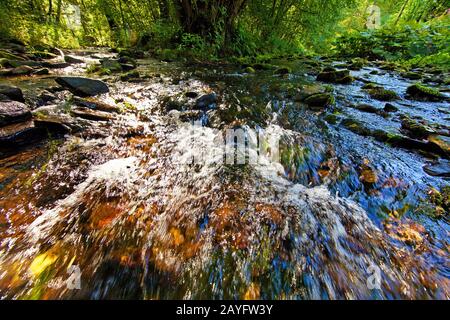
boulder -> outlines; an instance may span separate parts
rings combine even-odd
[[[318,93],[320,94],[315,94],[310,96],[303,101],[310,107],[313,108],[325,108],[329,106],[334,105],[335,101],[334,96],[330,93]]]
[[[399,99],[399,97],[397,93],[391,90],[387,90],[383,88],[380,87],[372,89],[368,89],[367,91],[371,98],[381,101],[391,101]]]
[[[54,80],[61,86],[66,88],[74,94],[82,97],[93,96],[109,92],[109,88],[108,88],[107,84],[101,81],[87,78],[77,77],[59,77]]]
[[[438,90],[433,88],[427,87],[419,83],[414,84],[408,87],[406,92],[407,94],[410,98],[415,100],[430,101],[436,102],[445,100],[446,98],[445,96],[441,94]]]
[[[325,68],[317,77],[317,80],[320,81],[329,83],[344,84],[348,84],[354,81],[354,78],[350,76],[350,71],[348,70],[341,70],[337,71],[331,68],[329,69]]]
[[[393,112],[397,112],[398,110],[398,108],[393,105],[389,103],[386,103],[386,104],[383,110],[386,112],[390,113]]]
[[[403,117],[401,121],[402,129],[404,131],[412,138],[425,139],[429,136],[436,133],[434,129],[425,124],[420,123],[408,117]]]
[[[216,93],[212,93],[210,94],[204,95],[197,99],[196,104],[196,108],[201,109],[206,109],[211,107],[217,103],[218,99],[217,95]]]
[[[28,107],[24,104],[20,102],[14,101],[2,101],[0,104],[0,126],[5,126],[11,124],[25,121],[31,118],[31,113]]]
[[[18,88],[13,86],[4,85],[0,85],[0,94],[5,96],[14,101],[23,102],[21,103],[25,102],[23,94],[21,89]]]

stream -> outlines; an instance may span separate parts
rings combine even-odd
[[[51,71],[48,75],[0,77],[0,84],[21,88],[37,123],[71,129],[20,146],[0,149],[0,298],[9,299],[448,299],[450,292],[449,228],[448,211],[437,215],[429,194],[450,185],[448,175],[430,175],[423,167],[449,161],[431,151],[395,146],[342,125],[348,118],[372,133],[381,130],[389,135],[403,135],[402,120],[404,115],[423,122],[444,136],[450,136],[449,86],[439,86],[447,100],[439,102],[413,101],[406,94],[407,88],[414,82],[374,61],[350,73],[356,80],[349,84],[326,84],[316,80],[317,70],[324,66],[342,67],[343,61],[281,59],[270,62],[288,67],[291,71],[280,75],[272,70],[245,70],[238,65],[167,62],[148,57],[137,59],[138,77],[127,79],[120,74],[103,75],[88,73],[88,69],[101,59],[116,57],[109,50],[97,49],[64,51],[80,61]],[[270,159],[275,150],[259,155],[257,163],[230,164],[224,161],[223,137],[226,130],[244,129],[247,147],[254,142],[252,132],[257,129],[279,141],[279,160]],[[83,109],[72,110],[82,102],[54,81],[60,76],[76,76],[100,79],[107,83],[110,91],[82,101],[104,111],[90,114]],[[361,87],[368,83],[374,83],[398,94],[394,112],[381,112],[387,103],[372,98]],[[328,93],[336,99],[335,104],[326,108],[311,108],[303,102],[303,92]],[[65,282],[74,269],[80,274],[79,288],[70,288]],[[381,111],[365,111],[357,105],[369,105]]]

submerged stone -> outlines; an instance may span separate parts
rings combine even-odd
[[[450,161],[448,160],[442,160],[442,159],[436,163],[425,165],[423,168],[426,173],[432,176],[441,177],[450,177]]]

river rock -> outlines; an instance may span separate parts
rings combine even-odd
[[[6,126],[0,128],[0,150],[13,148],[14,150],[18,147],[33,143],[42,139],[46,138],[47,134],[46,130],[39,128],[35,127],[33,121],[27,121],[25,122],[17,123]]]
[[[444,155],[450,156],[450,137],[446,136],[438,135],[431,135],[428,137],[428,141],[433,145],[440,149]]]
[[[370,89],[367,90],[367,91],[371,98],[381,101],[391,101],[399,99],[399,97],[397,93],[391,90],[387,90],[383,88],[379,87],[376,88]]]
[[[441,159],[441,160],[435,163],[426,165],[423,168],[426,173],[432,176],[443,177],[450,177],[450,161]]]
[[[33,73],[34,69],[31,67],[25,65],[23,66],[22,66],[15,68],[11,70],[11,75],[17,76],[26,75],[31,75],[29,74]]]
[[[310,96],[303,101],[310,107],[314,109],[319,108],[325,108],[334,104],[335,102],[334,96],[330,93],[318,93],[320,94],[315,94]]]
[[[41,69],[36,70],[32,73],[35,75],[48,75],[50,73],[49,69],[45,68],[41,68]]]
[[[337,71],[332,69],[333,68],[329,69],[325,68],[317,77],[317,80],[320,81],[329,83],[344,84],[348,84],[354,81],[354,78],[350,76],[350,71],[348,70],[341,70]]]
[[[101,111],[93,110],[92,109],[79,107],[80,108],[74,108],[70,111],[74,116],[79,117],[83,119],[95,121],[108,121],[112,119],[113,118],[110,113],[105,112]]]
[[[354,108],[360,111],[370,113],[379,113],[381,110],[371,105],[365,104],[359,104],[361,105],[356,105]]]
[[[67,63],[73,64],[77,64],[84,63],[84,61],[80,59],[73,57],[69,55],[65,55],[64,57],[64,61]]]
[[[427,87],[419,83],[414,84],[408,87],[406,92],[409,97],[415,100],[433,101],[436,102],[445,100],[445,96],[441,94],[438,90],[433,88]]]
[[[217,95],[216,93],[212,93],[210,94],[204,95],[197,99],[196,104],[196,108],[201,109],[206,109],[211,107],[212,106],[217,103],[218,99]]]
[[[402,117],[401,123],[402,127],[402,130],[406,132],[409,136],[413,138],[424,139],[428,137],[428,136],[436,133],[434,129],[425,124],[420,123],[408,117]]]
[[[96,100],[92,98],[87,98],[83,99],[83,98],[74,97],[73,100],[74,103],[79,106],[90,109],[95,110],[106,112],[111,112],[118,113],[120,112],[120,108],[116,106],[110,105],[106,103]]]
[[[11,124],[25,121],[31,118],[31,113],[28,107],[24,104],[20,102],[14,101],[2,101],[0,104],[0,126],[3,126]]]
[[[57,83],[71,91],[74,94],[82,97],[93,96],[109,92],[109,88],[108,88],[107,84],[101,81],[87,78],[77,77],[59,77],[55,79]]]
[[[386,112],[390,113],[393,112],[397,112],[398,110],[399,109],[395,106],[389,103],[385,103],[387,104],[385,105],[383,110]]]
[[[5,96],[14,101],[23,102],[21,103],[25,102],[25,100],[21,89],[18,88],[13,86],[4,85],[0,85],[0,94],[1,94]]]
[[[103,59],[105,60],[101,60],[101,64],[102,68],[109,70],[112,72],[118,72],[122,71],[122,67],[119,61],[111,59]]]

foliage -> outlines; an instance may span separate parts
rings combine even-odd
[[[449,69],[450,65],[448,40],[450,36],[450,19],[448,16],[425,23],[412,22],[395,26],[388,26],[384,28],[348,34],[338,37],[335,42],[335,50],[341,55],[348,57],[367,57],[369,58],[400,62],[408,66],[417,66],[431,64],[435,64],[440,66],[445,69]]]

